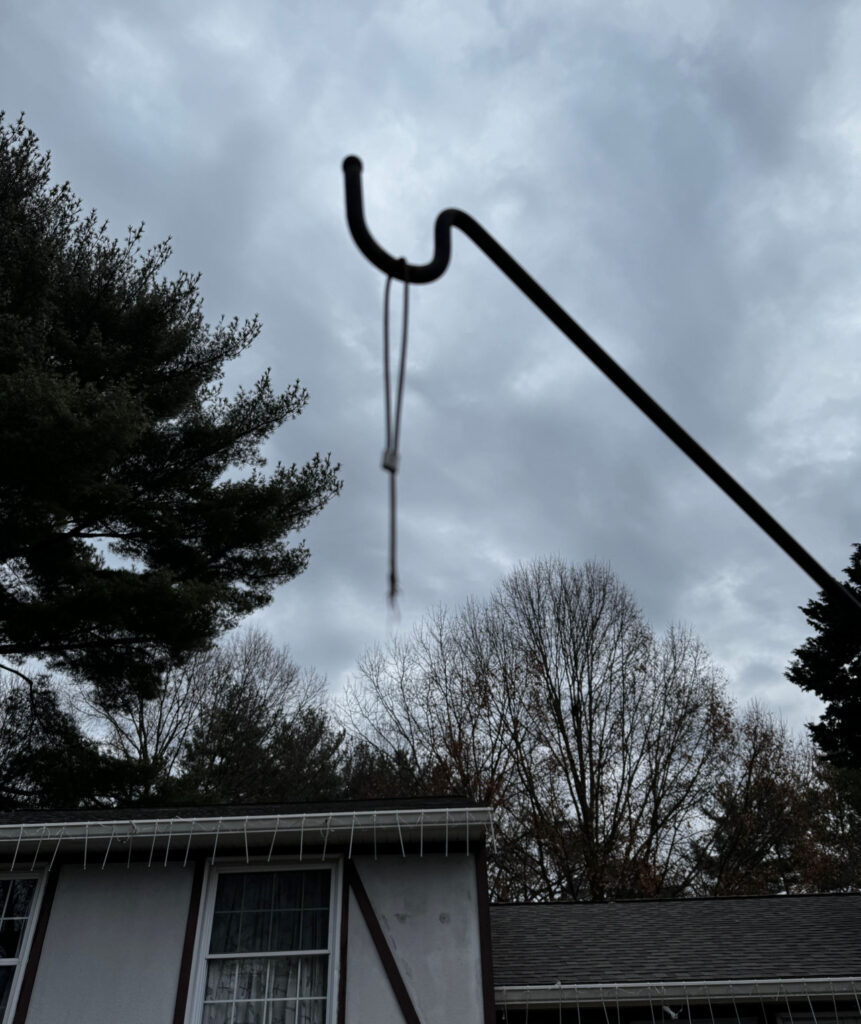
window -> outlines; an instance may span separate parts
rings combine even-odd
[[[17,987],[20,983],[20,972],[16,978],[16,969],[24,958],[31,929],[27,927],[31,917],[37,885],[37,877],[26,877],[12,878],[0,878],[0,1021],[4,1021],[13,1002]]]
[[[220,868],[211,881],[209,916],[202,977],[201,1024],[326,1024],[334,924],[331,908],[332,870],[328,867],[316,869],[259,870]]]

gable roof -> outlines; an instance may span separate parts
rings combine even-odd
[[[501,904],[490,907],[495,987],[547,986],[585,986],[743,979],[858,978],[861,974],[861,893],[849,894],[640,901],[514,905]]]

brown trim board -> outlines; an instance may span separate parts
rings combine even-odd
[[[354,862],[348,859],[345,866],[345,872],[373,941],[382,965],[404,1018],[405,1024],[421,1024],[421,1022],[376,915]]]
[[[18,997],[15,1013],[12,1019],[12,1024],[24,1024],[28,1012],[52,906],[57,887],[60,872],[59,868],[48,873],[37,921]]]
[[[486,852],[485,844],[481,843],[476,845],[475,856],[475,867],[477,891],[477,906],[482,988],[485,1024],[495,1024],[496,1016],[489,909]]]
[[[349,912],[350,891],[349,882],[345,861],[342,878],[341,895],[341,912],[339,950],[339,984],[337,1002],[337,1024],[346,1024],[347,958],[348,946]]]
[[[185,1021],[191,972],[206,862],[206,857],[198,857],[195,862],[193,879],[177,988],[173,1024],[181,1024]]]

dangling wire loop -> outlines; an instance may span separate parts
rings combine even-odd
[[[385,447],[382,458],[382,467],[390,473],[389,492],[389,584],[388,598],[391,605],[395,603],[398,590],[397,557],[397,500],[396,479],[399,466],[399,446],[405,378],[408,334],[408,308],[409,280],[408,265],[404,259],[399,261],[404,273],[404,292],[401,349],[396,393],[393,404],[392,397],[389,319],[390,295],[392,276],[387,277],[384,294],[383,329],[384,392],[385,402]]]

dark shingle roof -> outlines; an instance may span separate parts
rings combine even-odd
[[[503,986],[640,982],[861,976],[861,893],[853,894],[618,902],[603,904],[571,903],[491,906],[491,927],[495,986]]]
[[[38,824],[68,822],[144,820],[179,818],[195,819],[277,815],[321,814],[359,811],[412,810],[477,806],[463,797],[447,796],[443,797],[392,798],[284,803],[274,804],[114,808],[108,807],[85,809],[43,810],[22,809],[0,812],[0,825],[27,823]]]

